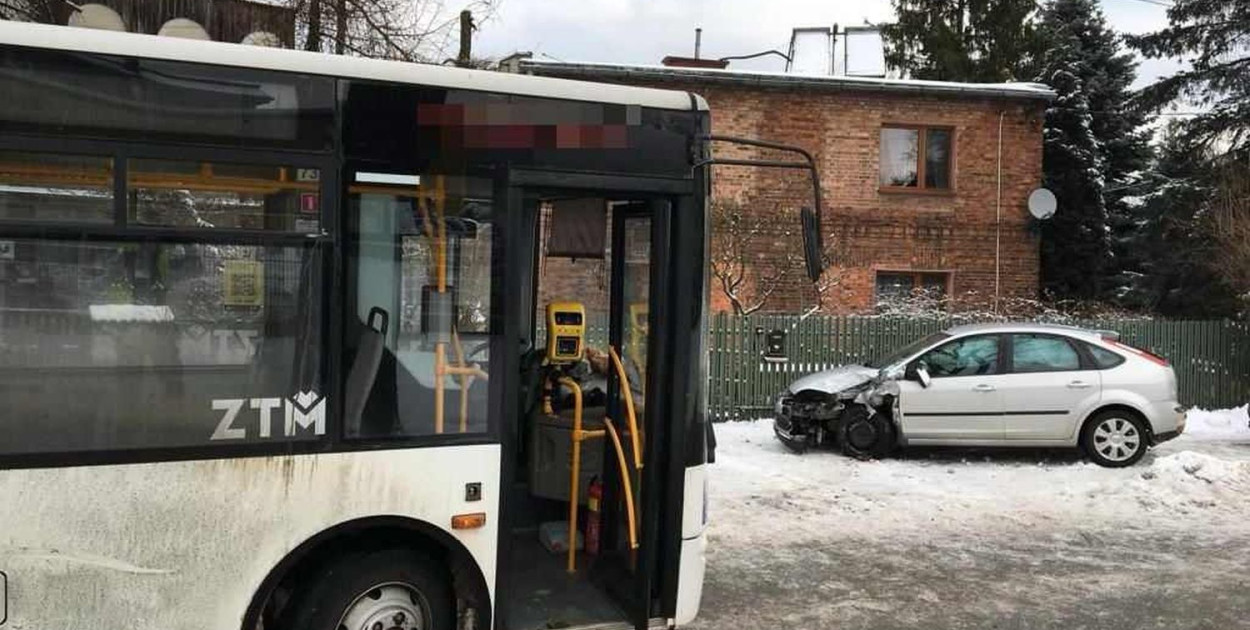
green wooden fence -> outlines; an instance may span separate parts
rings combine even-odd
[[[721,313],[713,316],[708,339],[710,366],[708,399],[711,416],[718,419],[761,417],[770,414],[773,397],[800,376],[843,364],[861,363],[953,324],[947,320],[825,316],[761,315],[741,317]],[[1065,322],[1072,325],[1119,332],[1122,341],[1168,358],[1176,371],[1182,404],[1211,408],[1240,406],[1250,401],[1250,327],[1246,323],[1223,321],[1114,320]],[[779,363],[764,361],[765,333],[775,329],[786,331],[785,351],[788,361]]]

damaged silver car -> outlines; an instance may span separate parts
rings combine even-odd
[[[774,403],[774,432],[782,443],[799,453],[816,446],[839,445],[844,454],[862,458],[878,457],[887,454],[896,442],[896,429],[892,420],[894,403],[897,398],[897,365],[923,350],[949,338],[947,333],[936,333],[862,365],[846,365],[802,377],[777,396]],[[912,376],[917,379],[928,378],[926,370],[918,370]]]
[[[866,364],[843,366],[799,379],[775,399],[775,433],[782,442],[796,451],[835,443],[845,454],[862,458],[881,457],[898,445],[1079,447],[1098,465],[1116,467],[1134,464],[1152,446],[1179,435],[1185,426],[1184,408],[1178,403],[1176,376],[1166,359],[1120,342],[1116,333],[1045,324],[987,324],[956,327],[930,336]]]

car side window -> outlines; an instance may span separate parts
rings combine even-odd
[[[1031,373],[1065,371],[1081,370],[1080,356],[1074,346],[1063,338],[1049,335],[1025,334],[1015,334],[1012,338],[1012,373]]]
[[[1125,357],[1111,351],[1088,343],[1084,345],[1087,351],[1093,359],[1096,366],[1100,369],[1109,369],[1118,366],[1126,361]]]
[[[977,336],[957,339],[940,346],[922,355],[918,360],[925,362],[931,378],[984,375],[996,373],[998,369],[999,341],[998,336]]]

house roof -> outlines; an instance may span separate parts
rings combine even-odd
[[[972,83],[807,74],[763,71],[586,62],[563,62],[529,59],[519,61],[520,72],[538,75],[595,80],[613,80],[686,83],[693,82],[715,85],[803,90],[859,91],[944,96],[1017,99],[1049,101],[1057,96],[1050,87],[1039,83]]]

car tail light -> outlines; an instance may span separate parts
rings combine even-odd
[[[1170,363],[1167,359],[1151,352],[1134,347],[1115,340],[1108,340],[1108,343],[1116,347],[1133,353],[1141,357],[1164,367],[1169,367]]]

